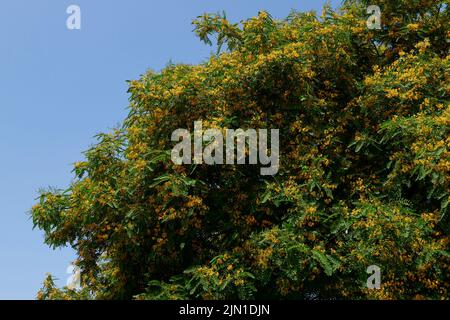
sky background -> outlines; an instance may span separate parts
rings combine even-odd
[[[43,232],[33,229],[28,211],[34,203],[40,188],[53,187],[66,188],[72,180],[72,163],[82,159],[82,152],[95,142],[93,135],[107,131],[123,120],[127,113],[128,98],[126,80],[136,79],[148,69],[159,70],[169,62],[199,63],[207,59],[212,49],[199,41],[192,32],[191,21],[204,12],[213,13],[224,10],[231,21],[237,22],[255,15],[264,8],[276,18],[285,18],[293,8],[300,11],[320,10],[325,1],[319,0],[193,0],[135,0],[119,1],[97,0],[2,0],[0,14],[0,278],[0,299],[34,299],[47,273],[54,275],[59,286],[63,286],[70,275],[65,272],[76,256],[71,248],[52,250],[43,243]],[[66,9],[71,3],[81,7],[81,30],[68,30]],[[339,5],[340,0],[330,2],[335,7]]]

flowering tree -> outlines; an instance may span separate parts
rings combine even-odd
[[[42,299],[100,298],[105,299],[179,299],[328,298],[373,299],[448,298],[450,268],[448,203],[450,194],[450,159],[449,12],[447,1],[378,0],[381,11],[381,29],[367,29],[367,1],[345,1],[338,13],[325,6],[322,14],[293,12],[285,20],[274,20],[266,11],[239,24],[230,23],[223,15],[203,15],[194,21],[196,35],[210,45],[217,38],[217,53],[200,65],[171,65],[158,73],[149,72],[129,85],[130,111],[121,128],[98,136],[98,143],[85,153],[85,159],[75,164],[75,179],[66,191],[42,191],[39,203],[32,208],[33,223],[45,232],[47,244],[53,247],[71,245],[78,253],[76,264],[82,271],[80,291],[55,288],[50,276],[37,296]],[[278,128],[280,132],[280,167],[276,176],[260,176],[260,165],[175,165],[170,158],[172,132],[179,128],[193,129],[194,121],[202,120],[204,128]],[[372,265],[379,266],[382,276],[380,290],[366,288],[367,268]]]

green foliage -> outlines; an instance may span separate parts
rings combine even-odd
[[[98,136],[98,143],[85,153],[85,160],[75,164],[73,184],[65,191],[45,190],[31,212],[35,226],[45,231],[45,242],[54,247],[70,245],[78,252],[77,265],[81,268],[83,289],[80,294],[56,289],[48,278],[39,295],[41,299],[91,298],[102,299],[295,299],[448,299],[450,224],[448,214],[450,167],[449,9],[446,1],[431,0],[423,1],[379,1],[383,18],[383,29],[367,30],[366,1],[346,1],[339,13],[325,7],[322,15],[294,12],[283,20],[274,20],[266,11],[240,24],[229,23],[224,15],[204,15],[194,21],[196,35],[209,45],[216,36],[219,52],[200,65],[170,65],[159,73],[149,72],[129,85],[130,111],[121,128]],[[180,127],[193,131],[193,122],[202,119],[204,128],[280,128],[280,170],[274,177],[259,175],[259,165],[176,165],[170,161],[171,133]],[[382,270],[381,290],[366,289],[367,268],[377,264]]]

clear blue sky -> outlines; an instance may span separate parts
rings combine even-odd
[[[0,299],[33,299],[47,272],[59,278],[58,285],[65,285],[67,277],[66,269],[75,256],[72,249],[53,250],[44,245],[42,231],[33,229],[28,213],[40,187],[67,187],[71,180],[71,164],[82,159],[82,153],[94,141],[93,136],[114,126],[125,118],[128,101],[126,80],[137,78],[148,69],[159,70],[168,62],[199,63],[207,58],[211,49],[200,42],[192,32],[191,20],[205,12],[216,12],[225,10],[230,20],[237,21],[256,15],[259,10],[266,9],[276,18],[283,18],[294,8],[298,10],[320,10],[325,1],[319,0],[194,0],[129,0],[125,1],[91,0],[2,0],[0,14],[0,260]],[[66,8],[72,4],[80,5],[82,14],[82,29],[69,31],[66,27]],[[330,1],[335,8],[341,1]]]

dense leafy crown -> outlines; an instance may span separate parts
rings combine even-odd
[[[85,160],[74,164],[75,179],[66,191],[42,191],[39,203],[32,208],[33,224],[45,231],[46,243],[54,247],[70,245],[78,252],[77,264],[82,271],[82,290],[56,289],[50,276],[38,295],[40,299],[77,298],[118,299],[167,299],[350,298],[359,299],[448,298],[450,225],[448,214],[450,157],[449,10],[447,0],[378,0],[382,15],[382,30],[366,28],[368,1],[345,1],[338,13],[325,6],[322,14],[293,12],[284,20],[274,20],[266,11],[240,24],[232,24],[222,15],[203,15],[194,21],[196,34],[207,43],[217,40],[217,53],[199,65],[170,65],[160,72],[149,72],[129,85],[130,113],[119,129],[98,136],[98,143],[85,153]],[[171,134],[177,128],[192,129],[195,120],[203,120],[203,128],[280,128],[280,170],[276,176],[260,176],[258,165],[176,165],[170,160]],[[380,290],[366,289],[366,267],[376,265],[383,271]]]

